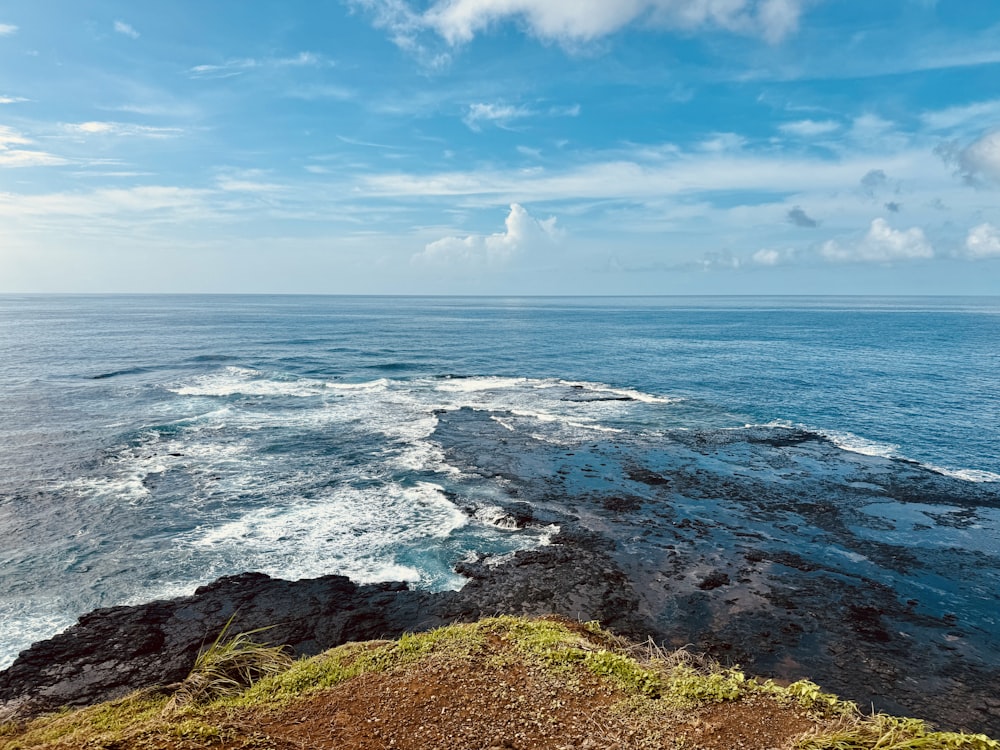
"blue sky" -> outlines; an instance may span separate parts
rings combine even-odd
[[[0,7],[0,292],[253,292],[467,294],[665,294],[706,293],[987,294],[1000,292],[1000,4],[989,0],[535,0],[223,0],[138,3],[115,0],[9,0]]]

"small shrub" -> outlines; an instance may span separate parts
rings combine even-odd
[[[840,700],[836,695],[822,692],[819,686],[808,680],[800,680],[785,688],[785,692],[798,700],[799,704],[805,709],[818,709],[827,713],[856,714],[858,709],[855,703]]]

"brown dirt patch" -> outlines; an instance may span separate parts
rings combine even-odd
[[[657,711],[640,716],[623,711],[619,705],[626,696],[591,674],[578,674],[569,680],[529,666],[430,660],[417,667],[391,673],[364,675],[279,711],[248,717],[229,716],[226,723],[251,742],[228,744],[227,748],[258,747],[279,750],[628,750],[672,749],[697,750],[766,750],[790,747],[793,739],[815,725],[799,711],[765,697],[682,712]]]

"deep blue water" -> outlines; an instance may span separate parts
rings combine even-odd
[[[905,458],[979,486],[1000,482],[1000,298],[412,298],[137,296],[0,296],[0,668],[34,640],[52,635],[92,608],[185,593],[221,575],[253,569],[292,579],[340,571],[362,581],[401,579],[437,590],[461,584],[451,566],[472,551],[500,553],[545,543],[545,529],[505,530],[490,513],[490,488],[447,460],[433,438],[438,411],[470,407],[490,413],[497,423],[553,444],[620,435],[627,451],[655,445],[672,431],[712,432],[754,425],[799,426],[826,435],[845,450]],[[1000,557],[1000,514],[988,515],[964,537],[969,547]],[[476,501],[471,519],[453,499]]]

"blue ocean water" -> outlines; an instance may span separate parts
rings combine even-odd
[[[898,458],[979,488],[1000,484],[1000,298],[442,298],[207,296],[0,296],[0,668],[33,641],[50,636],[93,608],[183,594],[221,575],[256,569],[289,579],[341,572],[359,581],[398,580],[437,590],[461,585],[452,565],[476,551],[500,554],[546,543],[547,528],[507,529],[493,503],[502,500],[503,481],[486,482],[475,466],[451,464],[433,435],[441,412],[467,408],[490,414],[493,422],[545,444],[572,445],[601,437],[637,454],[676,435],[751,434],[754,425],[803,428],[830,438],[842,451]],[[1000,557],[1000,512],[942,541]],[[889,519],[923,512],[900,504],[879,511]],[[842,468],[818,463],[809,470],[834,475]]]

